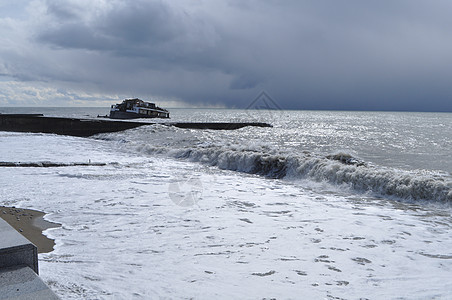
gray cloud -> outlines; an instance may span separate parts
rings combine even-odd
[[[147,95],[179,99],[192,103],[223,104],[229,106],[246,107],[261,90],[269,91],[282,108],[319,109],[442,110],[452,111],[452,60],[451,19],[452,3],[442,0],[431,2],[416,0],[366,2],[355,0],[343,2],[333,1],[282,1],[266,0],[192,1],[188,0],[160,1],[59,1],[33,1],[35,18],[17,23],[22,30],[18,38],[11,38],[22,51],[15,52],[0,45],[1,73],[22,80],[31,80],[80,91],[90,91],[106,95],[121,94],[134,96]]]

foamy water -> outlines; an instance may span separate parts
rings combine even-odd
[[[67,166],[44,168],[0,168],[0,204],[44,210],[49,220],[60,223],[62,227],[45,231],[57,242],[55,251],[39,256],[40,275],[62,299],[237,298],[286,298],[403,299],[446,298],[451,294],[452,245],[451,228],[452,173],[452,114],[338,112],[255,112],[235,110],[173,110],[172,121],[271,121],[273,128],[246,128],[234,131],[188,130],[156,125],[88,138],[80,138],[41,134],[11,133],[0,132],[0,162],[106,163],[101,166]],[[68,115],[103,114],[80,110],[72,113],[55,109],[51,114]]]

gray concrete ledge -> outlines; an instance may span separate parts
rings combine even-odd
[[[19,265],[23,265],[27,266],[31,269],[38,275],[38,255],[36,246],[34,245],[14,229],[5,221],[2,219],[0,219],[0,268],[6,268]]]
[[[32,299],[42,299],[48,300],[59,299],[54,292],[49,289],[48,287],[35,272],[26,266],[18,266],[4,269],[0,269],[0,299],[15,299],[19,300]]]
[[[46,300],[59,299],[56,295],[38,276],[38,255],[36,246],[34,245],[8,224],[7,222],[0,218],[0,300],[5,299],[15,299],[19,300],[30,299],[39,299]]]

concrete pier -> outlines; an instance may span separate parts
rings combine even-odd
[[[0,218],[0,299],[59,299],[38,276],[38,255],[36,246],[34,245],[9,225],[7,222]]]
[[[40,114],[0,114],[0,131],[22,132],[43,133],[50,133],[62,135],[85,137],[101,133],[105,133],[121,131],[147,125],[152,125],[158,123],[144,122],[118,121],[107,119],[85,119],[71,118],[47,117]],[[273,127],[269,124],[256,122],[168,122],[159,124],[173,126],[180,128],[197,129],[230,130],[234,130],[249,126],[264,127]]]
[[[58,118],[60,117],[46,117],[42,115],[10,114],[0,114],[0,131],[24,132],[43,133],[50,133],[62,135],[76,136],[85,137],[101,133],[116,132],[134,128],[148,124],[145,123],[135,122],[127,122],[96,119]]]

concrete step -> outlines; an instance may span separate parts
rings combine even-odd
[[[24,299],[48,300],[59,299],[54,292],[49,289],[49,288],[33,270],[26,266],[16,266],[11,268],[0,269],[0,299],[9,299],[26,300]]]
[[[0,218],[0,299],[29,299],[46,300],[59,299],[56,295],[42,280],[38,275],[38,256],[36,246],[11,227],[7,222]]]

